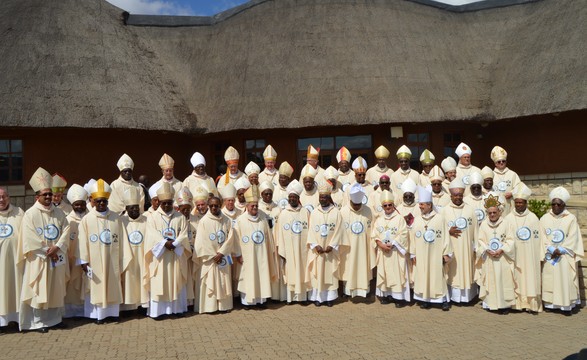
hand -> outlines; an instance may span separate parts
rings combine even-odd
[[[379,188],[379,184],[375,185],[373,189],[376,190]]]
[[[173,241],[171,240],[167,240],[165,244],[165,246],[168,250],[173,251],[175,248],[174,244],[173,246]]]
[[[451,259],[451,257],[447,255],[443,255],[443,264],[449,263]]]
[[[242,265],[243,263],[243,257],[241,256],[237,256],[239,257],[236,257],[237,262]]]
[[[82,264],[81,267],[85,274],[86,273],[88,272],[88,264]]]
[[[220,263],[222,260],[224,256],[222,253],[217,253],[213,258],[212,260],[216,263]]]
[[[51,260],[56,261],[58,260],[58,257],[57,252],[61,249],[57,246],[55,245],[53,245],[47,250],[46,255],[46,256],[50,258]]]
[[[557,258],[561,256],[562,255],[559,249],[557,247],[557,250],[556,248],[552,254],[553,258]]]
[[[321,254],[325,253],[324,252],[323,248],[319,245],[318,245],[313,249],[317,252],[315,253]]]
[[[493,257],[497,258],[499,257],[503,254],[503,250],[501,249],[497,249],[499,250],[495,251],[495,256]]]
[[[416,257],[412,257],[414,258],[411,258],[413,265],[416,265]]]
[[[462,232],[462,231],[457,228],[456,226],[452,226],[449,230],[449,234],[454,237],[459,238]]]
[[[380,249],[385,253],[387,253],[391,251],[392,249],[392,245],[390,244],[385,244],[379,241],[377,242]]]
[[[330,246],[328,246],[324,252],[327,253],[329,253],[334,249]]]
[[[505,194],[505,198],[507,199],[511,199],[513,195],[512,196],[512,192],[506,192]]]

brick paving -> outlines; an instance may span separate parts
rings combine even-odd
[[[68,329],[51,330],[48,334],[32,333],[19,333],[11,329],[0,337],[0,359],[7,359],[182,359],[187,358],[210,359],[364,359],[506,359],[562,359],[587,347],[587,309],[569,317],[554,313],[542,313],[536,316],[514,312],[508,315],[499,315],[483,311],[480,304],[469,307],[453,306],[448,313],[435,309],[424,310],[414,306],[396,309],[393,304],[382,306],[379,302],[357,303],[343,300],[331,308],[299,305],[270,304],[266,310],[245,310],[238,308],[227,314],[203,315],[190,313],[184,317],[158,321],[137,315],[121,319],[120,323],[97,325],[86,319],[65,319]]]

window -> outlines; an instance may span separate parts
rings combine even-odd
[[[410,161],[410,167],[416,170],[421,171],[421,165],[419,159],[421,155],[425,149],[429,148],[429,135],[430,134],[426,133],[407,134],[407,145],[412,153]]]
[[[256,163],[262,170],[264,167],[264,162],[263,153],[265,149],[266,145],[264,139],[257,139],[253,140],[245,140],[246,155],[245,159],[246,161],[244,165],[245,166],[252,161]]]
[[[0,140],[0,183],[21,183],[23,180],[23,165],[22,144],[22,140]]]
[[[356,157],[361,156],[369,163],[370,155],[372,152],[372,140],[371,135],[358,135],[354,136],[346,136],[326,137],[306,138],[298,139],[298,164],[300,171],[306,163],[307,148],[310,145],[320,149],[319,164],[322,168],[326,168],[330,166],[338,167],[336,160],[336,154],[341,147],[345,146],[351,151],[352,157],[351,163]]]

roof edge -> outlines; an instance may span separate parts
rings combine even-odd
[[[466,12],[470,12],[490,9],[518,5],[528,3],[537,2],[543,0],[491,0],[479,1],[467,4],[459,5],[453,5],[442,3],[438,1],[434,0],[406,0],[413,2],[437,8],[448,11],[461,13]]]

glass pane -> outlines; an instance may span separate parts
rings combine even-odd
[[[246,140],[246,149],[253,149],[255,146],[255,140]]]
[[[326,168],[332,165],[332,155],[325,155],[321,157],[321,161],[320,164],[322,168]]]
[[[419,135],[419,142],[423,142],[427,143],[428,141],[428,133],[422,133],[420,134]]]
[[[22,140],[12,140],[11,143],[11,152],[22,152]]]
[[[408,134],[407,139],[408,142],[413,143],[418,141],[418,134]]]
[[[411,159],[419,159],[420,154],[419,153],[419,148],[418,146],[410,145],[409,148],[412,154],[411,157]]]
[[[325,138],[321,138],[321,142],[319,146],[321,149],[330,150],[334,149],[334,138],[332,137],[323,137]]]
[[[309,145],[313,145],[315,147],[320,147],[320,142],[321,144],[320,138],[304,138],[302,139],[298,139],[298,150],[302,151],[307,151],[307,149]]]
[[[448,157],[453,156],[454,152],[454,148],[452,147],[444,147],[444,157]]]
[[[343,145],[349,149],[368,149],[372,147],[371,135],[360,135],[356,136],[340,136],[336,137],[336,149],[340,149]]]
[[[9,180],[8,173],[9,173],[7,168],[0,168],[0,181],[7,181]]]
[[[461,141],[461,134],[457,133],[455,134],[453,134],[453,142],[458,143],[462,142]]]
[[[22,181],[23,179],[23,173],[22,168],[14,168],[12,169],[12,173],[11,180],[14,181]]]
[[[13,154],[11,162],[11,165],[14,167],[22,167],[23,165],[22,155],[20,154]]]
[[[0,140],[0,152],[7,153],[5,152],[9,152],[9,140]]]
[[[265,147],[265,140],[263,139],[258,139],[260,140],[256,140],[256,148],[261,149],[261,148],[264,149]]]
[[[0,156],[0,167],[8,167],[9,165],[9,157],[7,156]]]

